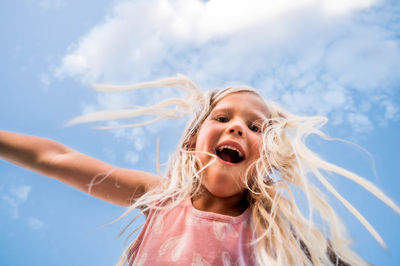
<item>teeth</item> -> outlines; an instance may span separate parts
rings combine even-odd
[[[237,151],[239,155],[239,157],[243,157],[243,154],[236,148],[228,145],[224,145],[219,147],[218,146],[218,151],[222,151],[225,147],[226,148]]]

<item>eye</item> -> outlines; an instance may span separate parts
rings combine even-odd
[[[219,122],[225,123],[229,121],[229,119],[227,117],[223,116],[218,116],[220,117],[216,117],[215,120]]]
[[[256,132],[260,132],[260,127],[254,124],[250,124],[252,125],[249,125],[249,129],[252,131]]]

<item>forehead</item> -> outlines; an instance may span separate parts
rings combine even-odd
[[[258,95],[252,92],[235,92],[230,94],[229,94],[222,99],[214,106],[213,111],[224,110],[230,110],[253,114],[258,116],[261,118],[269,118],[269,111],[267,106],[264,100]]]

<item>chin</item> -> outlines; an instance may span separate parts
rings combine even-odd
[[[220,198],[228,198],[236,196],[243,194],[243,189],[238,188],[232,189],[226,189],[226,186],[219,189],[210,189],[205,186],[205,187],[210,194],[215,197]]]
[[[211,169],[211,165],[210,168],[205,171],[203,176],[202,185],[212,196],[220,198],[227,198],[235,196],[242,194],[245,189],[244,184],[239,184],[242,182],[240,176],[232,176],[232,170],[228,171],[221,171],[220,167],[217,171],[212,171],[215,169]]]

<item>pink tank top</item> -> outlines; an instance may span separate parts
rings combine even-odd
[[[253,249],[249,242],[252,240],[252,231],[250,223],[250,211],[248,208],[241,216],[234,217],[208,212],[199,211],[193,207],[190,199],[187,199],[175,208],[170,210],[150,211],[149,215],[140,234],[135,242],[132,246],[129,253],[129,265],[225,265],[256,265],[253,253]]]

